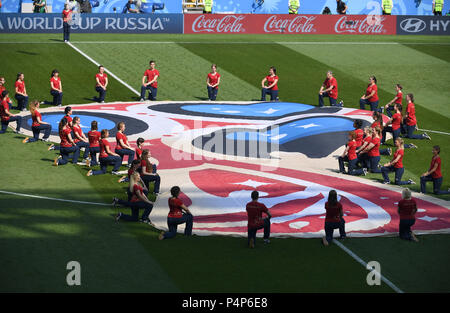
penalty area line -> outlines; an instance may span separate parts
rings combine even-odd
[[[125,82],[116,75],[110,71],[105,67],[105,71],[111,76],[121,83],[123,85],[133,92],[135,94],[139,96],[140,96],[140,93]],[[101,65],[100,64],[88,55],[75,46],[70,42],[66,42],[67,46],[68,45],[87,59],[93,63],[97,66]]]
[[[336,240],[333,240],[333,244],[334,243],[355,260],[367,269],[367,263],[340,242]],[[382,281],[384,282],[397,293],[405,293],[380,273],[377,272],[379,275]]]
[[[102,203],[91,202],[83,201],[71,200],[55,198],[27,194],[5,191],[0,190],[0,193],[14,195],[24,197],[34,198],[48,200],[65,202],[81,204],[95,205],[102,206],[110,206],[110,204]]]

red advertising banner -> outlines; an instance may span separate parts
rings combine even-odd
[[[268,33],[293,34],[363,34],[396,35],[396,16],[360,15],[283,15],[257,14],[204,14],[200,15],[190,14],[184,14],[184,33],[189,34],[205,33],[214,34],[219,34],[223,33],[230,34],[264,34]]]

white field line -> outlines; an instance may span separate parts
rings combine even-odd
[[[334,243],[348,254],[365,268],[367,268],[367,263],[362,260],[362,259],[349,249],[346,247],[340,242],[336,240],[333,240],[333,244]],[[377,274],[379,274],[382,281],[384,282],[396,292],[399,293],[405,293],[395,285],[384,276],[380,273]]]
[[[294,41],[282,42],[278,41],[252,42],[241,41],[231,42],[219,42],[197,41],[125,41],[73,41],[69,43],[80,44],[206,44],[210,45],[215,44],[221,45],[222,44],[245,44],[268,45],[273,44],[290,45],[288,44],[297,45],[450,45],[450,42],[446,43],[447,42],[430,43],[420,42],[416,43],[412,42],[342,42],[314,42]],[[0,40],[0,44],[61,44],[64,42],[35,42],[18,41],[14,42],[10,41],[1,42]]]
[[[24,197],[34,198],[41,199],[56,201],[67,202],[81,204],[95,205],[102,206],[111,206],[111,204],[101,203],[83,201],[71,200],[55,198],[41,196],[26,194],[4,191],[0,190],[0,193],[14,195]]]
[[[140,93],[125,82],[122,80],[120,78],[110,71],[105,67],[105,71],[111,76],[114,78],[130,90],[135,94],[139,96],[140,96]],[[67,42],[67,44],[79,53],[97,66],[101,65],[100,64],[92,58],[86,54],[78,48],[74,46],[71,42]]]
[[[417,129],[420,131],[429,132],[441,134],[448,135],[450,135],[450,133],[438,131],[423,129]]]

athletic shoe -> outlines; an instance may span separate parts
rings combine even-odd
[[[119,172],[111,171],[111,174],[114,175],[120,175],[120,173]]]
[[[163,240],[164,238],[165,231],[164,233],[164,231],[160,233],[158,237],[159,240]]]
[[[347,238],[347,237],[345,234],[344,236],[340,236],[339,239],[342,240]]]
[[[102,104],[106,102],[104,101],[99,102],[102,103]]]
[[[270,240],[268,239],[264,239],[264,244],[269,244],[270,242]]]
[[[49,139],[46,139],[42,138],[41,141],[45,142],[49,142]]]
[[[431,140],[431,138],[427,133],[423,133],[423,137],[429,140]]]
[[[123,213],[119,212],[116,217],[116,220],[118,223],[121,218],[122,214]]]
[[[252,249],[255,247],[254,240],[252,237],[249,242],[249,247]]]
[[[22,143],[27,143],[29,140],[29,138],[27,137],[24,139],[23,139]]]
[[[141,102],[145,102],[145,99],[141,98],[140,101]]]
[[[408,182],[408,183],[413,185],[416,184],[413,180],[409,179]]]
[[[48,151],[55,150],[55,145],[53,144],[51,144],[48,149]]]
[[[155,226],[151,221],[151,220],[147,218],[147,219],[142,220],[143,223],[150,225],[150,226],[155,227]]]
[[[328,246],[329,244],[325,237],[322,238],[322,243],[324,246]]]
[[[383,184],[390,184],[390,181],[384,181]]]
[[[123,176],[118,180],[118,184],[119,183],[125,182],[125,181],[127,177],[126,175],[124,176]]]
[[[93,171],[91,170],[89,170],[86,175],[87,176],[92,176],[93,175]]]
[[[411,236],[413,241],[418,242],[419,241],[415,235],[415,234],[411,232]]]
[[[416,145],[411,143],[410,145],[409,143],[410,148],[414,148],[416,149],[419,147],[417,146]]]
[[[366,176],[368,171],[367,168],[363,168],[363,175]]]
[[[62,158],[60,154],[59,156],[55,158],[53,165],[56,166],[58,166],[58,160]]]

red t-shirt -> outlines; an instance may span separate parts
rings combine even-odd
[[[72,119],[73,120],[71,116],[70,115],[66,115],[62,118],[65,118],[67,121],[69,125],[70,128],[70,123],[72,123]]]
[[[342,209],[342,206],[340,202],[337,202],[335,206],[332,206],[327,203],[329,202],[326,202],[325,205],[326,215],[325,222],[340,222]]]
[[[268,84],[267,86],[269,86],[273,84],[275,80],[278,80],[278,77],[279,76],[271,76],[270,75],[266,76],[266,77]],[[269,89],[274,90],[278,90],[278,81],[277,82],[272,88]]]
[[[100,145],[99,141],[101,137],[101,133],[100,132],[95,130],[92,130],[88,132],[88,138],[90,146],[91,147],[99,147]]]
[[[415,219],[415,212],[417,208],[417,206],[415,200],[411,199],[407,200],[403,199],[398,202],[399,213],[400,217],[401,220],[408,219]]]
[[[153,173],[151,172],[153,171],[151,162],[149,160],[148,163],[149,163],[147,167],[147,160],[141,160],[141,169],[142,167],[141,175],[145,175],[143,174],[144,170],[145,167],[145,171],[149,173]]]
[[[217,71],[215,75],[211,73],[208,73],[207,77],[209,78],[209,82],[212,86],[213,85],[217,84],[218,80],[221,76]],[[217,89],[218,87],[219,86],[214,87]]]
[[[61,142],[60,145],[62,147],[72,147],[72,143],[69,140],[68,136],[71,132],[72,131],[70,127],[66,126],[62,129],[62,130],[59,135],[60,135]]]
[[[248,203],[247,202],[246,209],[248,216],[248,227],[249,229],[253,228],[257,228],[263,225],[263,221],[262,214],[263,212],[267,214],[268,210],[266,206],[262,203],[256,201],[252,201]]]
[[[62,11],[63,17],[63,19],[69,19],[71,14],[71,10],[64,10]]]
[[[376,127],[380,127],[380,125],[381,127],[380,122],[376,121],[371,124],[371,128],[375,129]]]
[[[136,159],[141,159],[141,157],[143,149],[141,149],[138,147],[136,147],[135,151],[135,155]]]
[[[392,117],[392,129],[395,130],[399,129],[401,125],[402,117],[403,116],[399,113],[395,113]]]
[[[96,82],[96,87],[97,87],[101,85],[102,86],[104,87],[106,83],[107,74],[105,73],[104,72],[102,76],[100,73],[97,73],[95,77],[97,78],[100,83],[100,85],[97,83],[97,79]]]
[[[401,104],[402,104],[403,94],[402,92],[398,92],[398,95],[397,93],[396,98],[397,98],[394,103]]]
[[[349,160],[353,160],[357,158],[356,152],[357,144],[355,140],[352,140],[347,143],[348,151],[348,158]]]
[[[81,138],[83,133],[80,127],[79,126],[75,126],[75,124],[73,128],[74,133],[78,134]],[[77,143],[81,141],[81,140],[76,137],[76,136],[75,134],[74,142]]]
[[[59,90],[60,88],[60,84],[61,80],[60,77],[52,77],[50,80],[50,82],[53,82],[53,86],[54,88]]]
[[[370,102],[374,102],[379,100],[377,93],[377,85],[375,84],[373,85],[369,84],[366,90],[366,96],[370,95],[374,90],[375,92],[375,93],[372,97],[368,98],[369,103]]]
[[[106,150],[106,146],[108,146],[110,149],[110,144],[108,140],[105,138],[104,138],[100,140],[100,153],[99,158],[103,158],[108,157],[108,154]]]
[[[25,94],[25,82],[23,81],[16,81],[15,83],[15,87],[18,88],[18,92],[23,94],[24,92]]]
[[[441,168],[441,159],[439,155],[436,155],[438,156],[432,158],[431,164],[430,166],[430,170],[434,168],[435,164],[437,164],[438,165],[435,171],[431,174],[434,179],[440,178],[442,177]]]
[[[130,169],[129,167],[128,174],[128,178],[129,180],[132,175],[133,175],[134,171],[132,167]]]
[[[364,135],[364,131],[361,129],[356,129],[355,131],[356,137],[355,142],[356,140],[356,147],[360,147],[362,144],[363,139]]]
[[[403,163],[402,163],[404,155],[404,149],[397,149],[394,154],[393,159],[394,160],[399,156],[400,156],[399,160],[394,164],[394,167],[397,168],[403,168]]]
[[[380,138],[376,137],[373,137],[371,141],[372,144],[374,144],[374,147],[370,150],[368,152],[368,156],[371,157],[375,157],[380,156],[379,150],[380,142]]]
[[[147,78],[147,82],[149,82],[153,80],[155,76],[158,76],[159,78],[159,71],[155,69],[153,70],[147,69],[144,74]],[[156,88],[157,88],[157,81],[156,81],[150,85],[151,87]]]
[[[338,89],[337,80],[333,77],[330,79],[327,78],[324,82],[325,87],[326,85],[326,89],[331,88],[329,87],[333,86],[335,87],[328,92],[329,97],[334,98],[332,99],[337,99],[338,95]]]
[[[168,202],[169,208],[170,209],[169,212],[168,217],[171,218],[179,218],[183,216],[181,205],[183,205],[183,203],[180,199],[176,198],[169,198]]]
[[[116,134],[116,150],[121,149],[125,149],[125,147],[121,145],[120,140],[121,138],[122,140],[122,142],[126,145],[128,145],[127,136],[124,134],[118,131]]]
[[[6,99],[3,99],[0,106],[0,110],[1,120],[7,122],[5,121],[9,121],[10,117],[5,113],[9,112],[9,107],[8,98],[4,98]]]
[[[133,189],[133,194],[131,198],[131,202],[136,202],[141,201],[138,195],[141,194],[143,194],[143,188],[137,184],[134,184]]]
[[[33,124],[32,122],[32,127],[36,127],[41,125],[38,121],[38,117],[42,122],[42,117],[40,113],[40,111],[39,113],[37,109],[36,111],[35,109],[34,114],[32,114],[32,118]]]
[[[417,122],[415,114],[415,107],[414,103],[410,102],[412,103],[408,103],[407,108],[407,110],[408,116],[406,120],[406,124],[409,126],[413,126],[417,124]]]
[[[3,99],[2,94],[3,91],[7,89],[2,85],[1,87],[0,85],[0,99]]]
[[[366,147],[371,143],[372,139],[372,137],[370,136],[366,136],[363,141],[365,142],[363,143],[367,143],[365,147]]]

